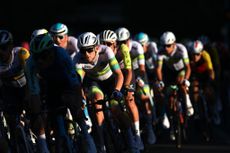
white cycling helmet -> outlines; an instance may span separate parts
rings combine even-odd
[[[143,32],[139,32],[141,33],[136,34],[135,39],[137,41],[143,45],[146,44],[149,40],[149,38],[147,34]]]
[[[9,31],[5,30],[0,30],[0,45],[5,45],[6,44],[14,42],[13,41],[13,37],[11,33]]]
[[[101,37],[99,37],[101,42],[116,42],[117,38],[117,36],[115,32],[111,30],[105,30],[101,32],[99,36]]]
[[[38,29],[34,30],[31,36],[31,40],[32,39],[37,36],[40,35],[49,33],[47,32],[49,31],[43,28],[42,29]]]
[[[193,42],[192,46],[191,50],[192,49],[191,51],[193,52],[191,53],[198,54],[203,50],[203,43],[199,40],[197,40]]]
[[[117,36],[117,41],[125,41],[129,39],[130,37],[130,33],[128,29],[123,27],[119,28],[115,31],[115,32]]]
[[[62,23],[57,23],[53,25],[52,25],[50,29],[50,33],[53,35],[64,35],[68,33],[68,29],[66,25]]]
[[[172,44],[176,41],[176,37],[175,36],[172,32],[168,31],[167,31],[163,33],[160,38],[160,41],[162,45],[167,45]]]
[[[78,42],[77,44],[79,49],[86,49],[95,47],[98,43],[97,37],[94,33],[90,32],[84,32],[86,33],[82,33],[78,38]]]

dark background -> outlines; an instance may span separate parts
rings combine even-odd
[[[228,27],[230,21],[229,12],[230,5],[228,0],[154,0],[150,1],[144,0],[137,0],[133,1],[129,0],[101,0],[97,1],[89,0],[38,0],[33,0],[26,2],[22,1],[5,0],[4,5],[2,0],[1,2],[0,9],[0,28],[5,28],[11,31],[15,35],[15,40],[19,42],[25,40],[29,40],[33,30],[39,28],[45,28],[49,29],[51,25],[57,22],[62,22],[67,25],[71,34],[76,36],[80,33],[86,31],[91,31],[97,33],[105,29],[110,29],[114,30],[121,26],[127,27],[133,35],[138,32],[143,31],[149,33],[151,37],[159,38],[162,33],[167,30],[173,31],[178,39],[181,39],[185,37],[196,37],[202,34],[207,35],[214,39],[220,38],[223,34],[223,32],[228,33],[224,27]]]

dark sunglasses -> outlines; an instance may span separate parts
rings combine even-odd
[[[82,49],[79,51],[83,54],[86,54],[86,51],[88,53],[92,53],[94,50],[94,48],[89,48],[91,49]]]
[[[51,35],[54,37],[61,39],[65,38],[64,37],[63,35]]]
[[[195,53],[192,55],[196,56],[200,56],[202,54],[198,53]]]
[[[167,44],[169,45],[164,45],[164,47],[169,48],[173,45],[171,44]]]
[[[103,45],[109,46],[109,47],[113,45],[113,43],[109,42],[103,42],[105,41],[101,42]]]

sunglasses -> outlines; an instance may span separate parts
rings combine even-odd
[[[101,42],[101,44],[108,46],[109,46],[109,47],[113,45],[113,43],[109,42],[103,42],[105,41]]]
[[[64,37],[64,35],[52,35],[52,36],[60,39],[61,41]]]
[[[87,51],[87,53],[92,53],[94,50],[94,48],[89,48],[91,49],[81,49],[80,52],[85,55]]]
[[[174,44],[167,44],[169,45],[164,45],[164,47],[169,48]]]
[[[192,55],[196,56],[200,56],[202,54],[198,53],[195,53]]]

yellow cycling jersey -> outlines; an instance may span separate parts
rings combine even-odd
[[[21,87],[25,85],[26,84],[26,80],[24,71],[24,67],[27,59],[28,59],[30,55],[29,51],[25,48],[21,47],[14,47],[12,51],[11,58],[9,62],[10,63],[1,63],[0,66],[0,77],[3,81],[6,84],[10,86],[19,87]]]
[[[121,45],[121,50],[120,50],[122,54],[124,66],[124,69],[131,69],[132,67],[131,59],[128,46],[124,44]]]
[[[203,73],[208,71],[209,70],[213,70],[213,66],[211,58],[208,52],[204,50],[201,52],[201,59],[197,62],[192,65],[192,70],[197,73]]]

